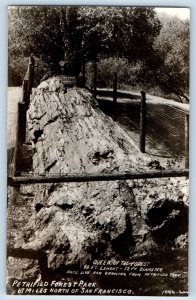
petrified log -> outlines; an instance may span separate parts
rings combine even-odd
[[[138,209],[149,228],[155,239],[158,244],[162,244],[166,245],[169,243],[175,243],[175,239],[177,239],[177,244],[179,244],[179,240],[178,236],[185,235],[188,230],[188,179],[184,178],[168,178],[166,179],[147,180],[142,180],[139,182],[137,182],[137,186],[133,189]]]
[[[48,256],[48,267],[55,269],[63,265],[83,264],[94,258],[109,257],[119,255],[128,256],[135,246],[142,245],[147,236],[148,242],[152,242],[150,231],[154,234],[157,224],[152,223],[154,216],[151,212],[154,204],[148,205],[147,193],[141,202],[140,197],[145,190],[141,188],[135,202],[132,190],[127,183],[118,181],[110,182],[104,181],[96,182],[43,184],[34,185],[35,196],[34,201],[34,213],[24,230],[22,248],[34,250],[47,250]],[[70,88],[64,94],[64,87],[57,76],[42,82],[33,95],[28,112],[28,138],[32,143],[34,148],[33,163],[33,173],[38,174],[79,174],[104,172],[105,173],[146,170],[150,162],[148,156],[141,154],[126,134],[112,119],[101,112],[96,101],[86,89]],[[171,204],[173,200],[169,197],[168,203]],[[151,202],[158,202],[151,198]]]
[[[71,265],[78,263],[83,263],[94,257],[101,257],[117,253],[124,255],[129,255],[130,251],[147,227],[141,218],[140,226],[136,225],[136,218],[140,218],[131,206],[134,201],[134,197],[126,183],[117,181],[111,182],[105,181],[101,182],[68,183],[56,184],[43,184],[35,185],[35,197],[34,204],[35,212],[24,231],[24,241],[22,247],[26,249],[41,250],[48,250],[48,267],[57,268],[62,264]],[[32,143],[34,148],[33,163],[33,173],[38,174],[77,174],[120,171],[140,170],[146,168],[149,159],[140,155],[138,150],[126,134],[112,119],[101,112],[96,101],[89,92],[84,89],[73,88],[64,93],[64,88],[57,76],[40,84],[33,95],[28,112],[28,138]]]

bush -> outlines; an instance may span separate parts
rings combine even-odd
[[[23,79],[27,70],[28,62],[28,58],[20,57],[18,58],[9,58],[8,73],[8,86],[20,86],[22,85]]]
[[[113,84],[114,72],[117,72],[118,80],[118,88],[123,88],[126,86],[133,86],[137,85],[138,81],[138,79],[141,69],[142,66],[140,62],[139,62],[135,64],[130,64],[127,59],[123,58],[105,58],[107,59],[102,59],[98,61],[97,66],[97,83],[98,87],[103,87],[112,88]],[[86,70],[86,85],[92,87],[93,85],[93,64],[91,63],[87,63]]]
[[[11,57],[10,59],[9,57],[8,74],[8,86],[21,86],[24,78],[27,71],[29,59],[28,57],[21,57],[15,58]],[[41,59],[39,58],[35,58],[35,72],[34,85],[37,86],[40,82],[40,81],[45,74],[50,71],[50,66]]]

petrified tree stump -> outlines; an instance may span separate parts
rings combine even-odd
[[[166,211],[164,218],[177,219],[176,225],[187,214],[181,202],[180,212],[175,214],[179,209],[179,205],[172,206],[173,198],[169,196],[166,205],[160,204],[159,196],[149,200],[148,193],[142,186],[136,194],[136,202],[132,189],[131,182],[104,182],[45,184],[34,185],[35,196],[33,205],[35,211],[24,229],[22,249],[47,250],[48,256],[48,267],[55,269],[63,265],[83,264],[94,258],[116,257],[114,255],[128,256],[143,245],[147,238],[148,245],[156,246],[150,233],[163,233],[165,223],[153,222],[153,213]],[[111,173],[115,171],[123,172],[148,169],[150,158],[146,155],[141,154],[126,134],[112,119],[101,112],[96,101],[89,92],[84,89],[72,88],[68,89],[65,95],[64,88],[57,76],[41,83],[34,93],[29,108],[27,117],[28,123],[28,140],[32,142],[34,148],[33,163],[33,173],[38,174],[73,174],[106,172]],[[174,233],[173,238],[177,238]]]

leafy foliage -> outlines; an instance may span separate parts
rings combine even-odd
[[[188,21],[182,21],[177,18],[173,18],[172,20],[169,20],[163,24],[160,34],[155,43],[155,48],[159,55],[160,67],[158,74],[158,82],[159,84],[165,92],[172,92],[176,94],[181,101],[185,102],[189,101],[188,97],[189,85],[189,43],[190,27]]]
[[[9,54],[14,57],[21,55],[27,56],[32,52],[37,56],[42,54],[46,60],[49,56],[50,59],[58,61],[65,58],[66,61],[77,60],[79,64],[84,57],[88,60],[93,60],[99,55],[108,57],[115,56],[125,57],[131,61],[131,60],[145,57],[147,52],[151,51],[154,40],[158,34],[160,29],[160,25],[158,20],[155,16],[154,10],[150,8],[112,7],[82,7],[44,6],[20,6],[11,8],[8,13],[9,23]]]
[[[153,43],[160,30],[160,23],[155,14],[154,10],[151,8],[125,7],[82,7],[79,12],[81,20],[85,29],[83,42],[86,47],[90,46],[92,50],[93,45],[102,56],[111,57],[125,57],[130,61],[141,59],[144,59],[148,53],[152,50]]]
[[[40,63],[43,70],[51,69],[59,72],[59,61],[64,59],[67,73],[79,76],[83,65],[87,64],[88,75],[92,75],[92,69],[88,63],[98,61],[98,81],[101,86],[111,86],[114,71],[118,71],[119,84],[145,85],[146,89],[159,86],[166,93],[175,93],[181,101],[188,101],[189,75],[189,21],[182,21],[177,18],[162,18],[160,22],[153,8],[137,7],[92,7],[88,6],[80,7],[56,6],[19,6],[10,8],[8,12],[9,28],[9,64],[10,72],[16,75],[9,81],[21,82],[22,73],[24,68],[22,58],[34,53]],[[39,69],[39,79],[43,74]]]
[[[114,73],[116,72],[118,75],[118,88],[122,88],[123,89],[128,87],[126,86],[133,86],[137,85],[138,81],[138,77],[140,76],[141,70],[141,65],[138,61],[138,63],[129,63],[128,59],[124,58],[114,57],[109,57],[111,58],[100,59],[98,65],[97,79],[97,83],[99,87],[107,87],[112,88],[113,86]],[[86,68],[87,74],[87,86],[93,87],[93,67],[92,63],[88,63]]]
[[[59,12],[59,7],[49,7],[41,6],[37,7],[31,6],[18,6],[20,7],[15,7],[8,10],[9,32],[9,49],[10,55],[16,56],[21,55],[28,56],[32,51],[37,55],[56,55],[60,57],[64,50],[63,46],[61,33],[60,29]]]

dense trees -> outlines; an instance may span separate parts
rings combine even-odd
[[[65,61],[66,71],[70,74],[78,75],[81,70],[84,63],[94,61],[101,61],[103,65],[110,65],[113,60],[116,66],[121,67],[126,77],[131,77],[131,72],[125,69],[131,68],[135,71],[134,80],[147,85],[148,86],[159,85],[164,92],[169,93],[173,92],[181,98],[183,94],[184,99],[188,99],[188,54],[189,24],[179,20],[170,22],[166,20],[161,24],[153,8],[131,7],[90,7],[40,6],[20,6],[10,8],[8,13],[9,23],[9,65],[13,74],[15,60],[19,61],[26,57],[32,52],[36,55],[37,59],[42,59],[42,64],[45,70],[49,67],[58,71],[58,63],[61,59]],[[114,68],[109,69],[107,72],[113,72]],[[131,82],[128,78],[126,83]]]
[[[30,7],[16,7],[9,10],[9,47],[10,55],[27,54],[32,51],[37,55],[43,54],[44,56],[53,55],[52,59],[56,59],[63,58],[63,53],[67,56],[74,53],[78,56],[84,55],[91,60],[97,54],[112,56],[125,56],[130,60],[137,60],[144,57],[151,51],[154,40],[158,34],[160,29],[160,24],[152,8],[103,7],[54,7],[48,6]]]
[[[189,33],[190,27],[188,21],[182,21],[177,18],[169,19],[163,23],[163,26],[154,46],[159,54],[160,63],[159,61],[158,83],[165,92],[167,93],[172,91],[181,101],[185,102],[189,101],[188,97],[189,83]]]

